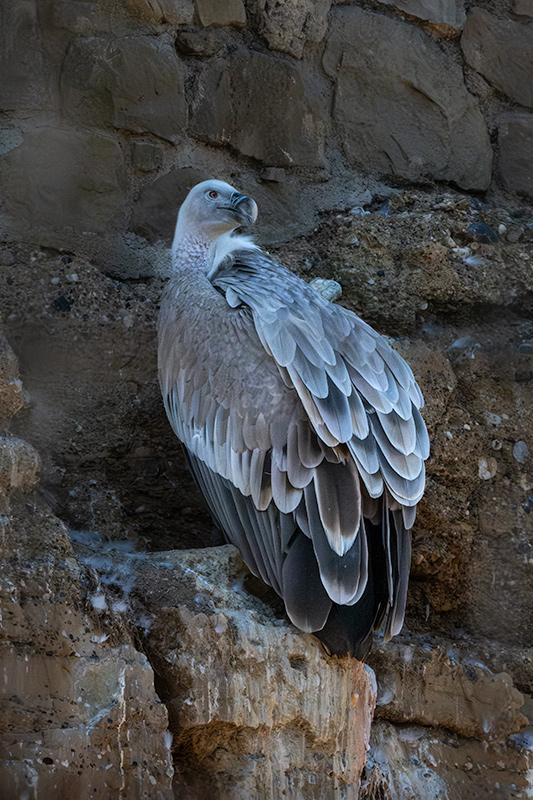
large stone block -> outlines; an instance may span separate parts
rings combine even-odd
[[[37,231],[50,231],[60,237],[62,231],[87,232],[103,232],[111,229],[122,217],[124,204],[125,174],[122,152],[115,140],[103,134],[68,130],[54,127],[41,127],[27,134],[21,144],[9,152],[1,161],[5,202],[3,211],[7,227],[18,234],[35,236]]]
[[[498,18],[481,8],[475,7],[468,17],[461,40],[461,44],[467,63],[486,78],[493,86],[524,106],[533,107],[533,24]]]
[[[378,0],[378,2],[394,7],[398,10],[407,14],[428,22],[439,27],[443,32],[449,29],[450,33],[459,32],[464,25],[466,18],[464,6],[464,0]]]
[[[39,109],[46,104],[46,87],[41,45],[37,22],[36,0],[11,0],[0,5],[0,108],[4,110]]]
[[[208,797],[210,786],[214,796],[231,798],[304,797],[308,800],[331,800],[340,796],[355,800],[366,753],[375,698],[375,679],[372,670],[352,658],[327,659],[315,637],[303,635],[288,623],[275,619],[270,608],[242,588],[246,572],[236,548],[225,546],[205,550],[169,551],[134,561],[136,597],[141,598],[152,624],[144,641],[168,707],[179,775],[176,788],[184,789],[184,796]]]
[[[461,67],[428,35],[405,23],[374,14],[355,7],[344,7],[335,9],[323,62],[326,73],[336,80],[334,115],[347,155],[353,163],[412,180],[430,176],[435,179],[453,181],[464,188],[482,190],[488,188],[491,176],[492,151],[486,126],[476,101],[465,88]]]
[[[162,37],[125,36],[119,39],[109,39],[101,37],[77,38],[71,45],[64,61],[62,73],[62,105],[68,116],[75,116],[95,125],[105,124],[140,133],[149,132],[174,142],[178,140],[186,121],[186,106],[184,94],[184,68],[171,43]]]
[[[498,120],[498,139],[500,151],[499,172],[504,185],[508,189],[533,198],[533,115],[524,113],[525,114],[509,114],[502,117]]]
[[[269,0],[249,0],[248,7],[255,21],[259,32],[266,40],[271,49],[287,53],[301,59],[306,43],[316,44],[322,41],[327,29],[327,18],[331,5],[331,0],[292,0],[282,3]]]
[[[298,69],[292,63],[256,52],[241,52],[229,59],[215,59],[206,66],[196,83],[191,118],[191,133],[213,144],[227,144],[246,156],[254,158],[271,166],[319,166],[323,164],[323,124]]]
[[[202,27],[206,27],[214,25],[219,26],[237,25],[241,26],[246,24],[246,14],[243,0],[226,0],[222,3],[217,0],[196,0],[196,9],[199,21]]]

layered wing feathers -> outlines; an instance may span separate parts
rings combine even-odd
[[[381,528],[387,560],[387,599],[374,622],[385,624],[387,636],[395,634],[403,618],[409,565],[410,539],[406,531],[414,522],[414,510],[424,488],[424,461],[430,449],[426,429],[418,410],[424,401],[409,367],[387,342],[354,314],[325,300],[320,294],[257,250],[232,253],[211,277],[213,286],[201,286],[203,301],[199,307],[187,296],[192,290],[185,282],[169,285],[161,307],[159,355],[160,377],[166,410],[175,432],[187,448],[194,474],[214,514],[229,539],[239,547],[250,568],[283,597],[290,617],[303,631],[323,628],[333,603],[347,606],[358,602],[366,589],[369,566],[366,519]],[[312,577],[313,571],[320,575],[320,590]]]

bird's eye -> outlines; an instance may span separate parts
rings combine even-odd
[[[218,196],[218,192],[214,190],[211,190],[208,196],[213,199],[216,199]]]

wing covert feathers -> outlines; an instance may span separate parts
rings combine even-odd
[[[192,470],[218,524],[243,555],[250,569],[283,596],[290,619],[304,631],[320,631],[326,646],[361,656],[370,644],[372,630],[382,625],[388,638],[399,631],[403,621],[410,562],[410,532],[424,487],[424,462],[429,452],[429,438],[418,409],[424,401],[409,367],[387,342],[354,314],[325,300],[317,291],[255,249],[233,252],[215,269],[204,306],[197,312],[183,289],[170,284],[162,305],[159,336],[159,371],[166,411],[175,432],[185,445]]]

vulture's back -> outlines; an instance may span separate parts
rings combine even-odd
[[[427,432],[418,410],[423,400],[409,367],[387,342],[351,312],[330,303],[300,279],[258,251],[244,250],[229,254],[212,277],[182,274],[169,284],[162,305],[159,332],[159,369],[164,402],[171,424],[184,445],[194,476],[227,540],[238,547],[251,570],[274,588],[285,601],[288,616],[302,630],[316,633],[331,651],[365,657],[375,630],[384,624],[386,638],[400,631],[403,620],[410,562],[410,530],[424,486],[424,462],[429,450]]]

